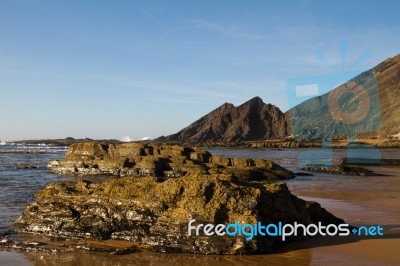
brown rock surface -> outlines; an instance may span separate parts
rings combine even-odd
[[[155,145],[139,143],[130,143],[105,145],[94,142],[85,142],[71,145],[64,159],[60,161],[50,161],[48,165],[54,172],[60,173],[97,174],[109,174],[119,176],[139,176],[174,177],[184,176],[190,173],[215,174],[231,174],[237,177],[253,180],[282,179],[294,178],[294,174],[269,160],[259,159],[237,158],[232,159],[222,156],[213,156],[208,152],[200,148],[193,148],[174,145]]]
[[[315,202],[307,202],[292,195],[284,183],[268,184],[241,181],[231,175],[217,174],[208,175],[200,174],[191,174],[184,177],[170,179],[163,181],[154,177],[134,177],[112,178],[101,183],[93,183],[83,180],[73,183],[62,184],[54,183],[48,185],[36,194],[37,201],[28,206],[16,222],[14,226],[15,231],[20,232],[67,238],[111,239],[132,241],[155,251],[168,252],[179,252],[209,254],[240,254],[273,252],[286,243],[303,237],[288,237],[284,243],[279,236],[255,236],[250,240],[243,235],[239,236],[217,235],[207,236],[203,234],[196,236],[188,234],[188,222],[192,219],[196,220],[195,226],[200,223],[206,224],[253,223],[261,222],[265,225],[271,223],[292,223],[296,222],[306,224],[321,222],[325,225],[331,223],[337,224],[344,222],[328,212]]]
[[[382,121],[382,129],[379,135],[388,137],[400,133],[400,54],[392,58],[386,60],[374,68],[378,84],[378,91],[380,106],[380,110]]]
[[[237,107],[230,103],[226,103],[191,124],[177,133],[169,136],[159,138],[159,140],[166,141],[191,141],[195,142],[212,141],[223,141],[230,142],[252,140],[272,139],[281,137],[287,135],[287,127],[285,117],[278,107],[270,104],[265,104],[260,97],[255,97]]]
[[[296,140],[331,139],[340,136],[346,136],[350,138],[365,138],[369,139],[377,137],[390,138],[400,132],[400,54],[384,61],[375,67],[362,73],[327,93],[307,100],[289,110],[284,114],[288,117],[289,125],[288,132],[294,136]],[[375,143],[371,144],[384,146],[386,144]],[[387,143],[387,145],[393,146],[397,143]]]

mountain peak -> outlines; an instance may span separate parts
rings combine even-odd
[[[266,105],[260,97],[255,97],[236,107],[230,103],[224,103],[219,107],[188,126],[177,133],[163,138],[163,140],[174,140],[195,141],[199,142],[206,141],[229,141],[257,140],[278,138],[287,134],[286,129],[287,128],[285,116],[277,107],[273,108],[263,108]]]
[[[220,106],[219,109],[223,109],[224,110],[229,109],[235,107],[232,103],[225,102],[225,103]]]
[[[264,104],[263,100],[258,96],[254,97],[249,100],[242,105],[248,104],[252,104],[250,105],[257,104]]]
[[[345,124],[334,116],[328,105],[328,94],[314,97],[292,108],[284,114],[274,105],[264,103],[262,99],[257,96],[236,107],[230,103],[225,103],[175,134],[159,139],[166,141],[192,141],[196,142],[215,141],[224,141],[228,142],[273,139],[285,137],[290,133],[296,138],[305,140],[322,138],[327,139],[339,136],[377,135],[389,137],[400,133],[400,117],[398,113],[400,106],[400,54],[384,61],[372,69],[364,72],[353,79],[368,91],[369,98],[368,111],[362,121],[351,124]],[[346,114],[350,112],[339,109],[337,114]],[[355,83],[352,78],[347,84]]]

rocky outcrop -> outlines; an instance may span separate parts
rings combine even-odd
[[[288,132],[294,136],[296,140],[331,139],[340,136],[347,136],[353,138],[370,138],[376,136],[388,138],[400,132],[400,117],[398,114],[400,107],[400,53],[392,58],[386,60],[375,67],[358,75],[327,93],[310,99],[288,110],[285,114],[290,122]],[[392,146],[396,144],[388,142],[387,145]]]
[[[382,127],[379,133],[380,136],[387,137],[400,133],[400,118],[399,114],[400,106],[400,54],[395,56],[384,61],[374,68],[376,75],[378,86],[379,103],[380,107],[380,112],[382,123]]]
[[[172,135],[158,138],[158,140],[165,141],[190,141],[194,142],[217,141],[231,142],[256,140],[273,139],[282,137],[287,135],[287,127],[285,115],[281,112],[279,108],[273,105],[264,103],[261,98],[255,97],[237,107],[230,103],[226,103],[191,124],[177,133]]]
[[[291,194],[284,183],[265,184],[240,180],[232,175],[222,174],[208,174],[194,173],[178,178],[162,179],[155,177],[134,177],[112,178],[99,184],[84,180],[67,184],[51,183],[36,194],[36,202],[29,205],[15,223],[14,230],[18,232],[70,238],[109,239],[129,240],[138,243],[143,247],[162,252],[179,252],[209,254],[234,254],[263,253],[275,251],[286,243],[301,237],[288,237],[284,243],[280,237],[264,236],[255,236],[250,240],[246,240],[246,236],[188,235],[188,220],[195,219],[196,223],[211,224],[246,223],[253,224],[259,221],[263,223],[292,223],[296,222],[306,224],[321,222],[325,224],[332,223],[338,224],[344,222],[329,213],[317,203],[304,201]],[[102,153],[101,149],[96,151]]]
[[[303,166],[302,170],[314,172],[342,175],[361,176],[382,176],[382,174],[375,173],[375,172],[358,166],[344,165],[308,165],[304,167]]]
[[[342,161],[342,165],[348,166],[353,165],[366,165],[373,166],[377,165],[388,166],[400,166],[400,159],[396,159],[392,158],[389,159],[383,158],[379,160],[374,159],[356,158],[350,158],[353,160],[348,160],[347,158],[343,158]]]
[[[230,174],[242,179],[258,180],[285,179],[293,178],[294,174],[269,160],[259,159],[237,158],[229,158],[222,156],[213,156],[208,152],[200,148],[193,148],[174,145],[154,145],[139,143],[130,143],[105,145],[94,142],[85,142],[71,145],[64,159],[59,161],[50,161],[48,166],[52,171],[63,174],[72,173],[91,175],[100,174],[109,174],[117,176],[153,176],[163,178],[173,178],[184,176],[191,173],[212,174]]]
[[[26,145],[42,145],[44,144],[50,146],[57,146],[62,147],[69,146],[75,143],[94,141],[94,140],[89,138],[81,139],[75,139],[71,137],[68,137],[64,139],[39,139],[25,140],[21,140],[13,142],[13,143],[17,144]],[[115,144],[119,144],[123,142],[118,140],[112,139],[105,139],[103,140],[97,139],[96,142],[100,143]]]

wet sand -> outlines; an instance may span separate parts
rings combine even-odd
[[[53,254],[38,252],[30,252],[16,253],[6,252],[0,253],[0,260],[8,265],[101,265],[203,265],[335,265],[400,265],[400,167],[375,167],[374,172],[388,174],[388,176],[370,177],[328,177],[320,182],[304,177],[288,183],[289,187],[294,194],[307,200],[313,200],[318,202],[329,211],[353,225],[381,225],[384,229],[384,236],[378,237],[357,236],[353,235],[346,237],[316,237],[305,241],[288,244],[277,254],[243,256],[215,256],[180,254],[161,254],[144,251],[126,255],[113,255],[92,252],[72,253],[57,253]],[[130,243],[122,241],[85,241],[85,245],[100,247],[102,246],[129,247]]]
[[[320,265],[348,264],[365,265],[400,265],[400,167],[368,167],[372,170],[389,176],[357,177],[344,177],[331,181],[329,185],[325,184],[317,187],[295,184],[288,185],[292,192],[303,199],[317,201],[329,211],[351,224],[356,226],[367,225],[381,225],[384,229],[384,236],[380,237],[353,236],[343,239],[316,238],[302,243],[296,243],[286,246],[290,249],[308,249],[312,254],[311,264]]]
[[[1,265],[14,266],[25,265],[29,265],[33,263],[25,257],[25,255],[21,253],[17,253],[2,251],[0,251],[0,259]]]

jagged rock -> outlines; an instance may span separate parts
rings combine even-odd
[[[360,167],[356,166],[344,165],[327,165],[317,164],[315,165],[308,165],[302,168],[302,170],[308,171],[325,173],[332,174],[344,175],[363,176],[382,176],[382,174],[379,174],[367,169]]]
[[[71,145],[63,160],[57,161],[49,161],[48,166],[52,171],[63,174],[68,173],[75,173],[91,175],[100,174],[109,174],[119,176],[145,176],[170,177],[182,177],[189,173],[218,174],[224,173],[252,180],[283,179],[293,178],[294,174],[269,160],[259,159],[237,158],[229,158],[222,156],[213,156],[208,152],[200,148],[192,148],[175,145],[154,145],[139,143],[130,143],[105,145],[94,142],[85,142]]]
[[[37,169],[43,167],[39,165],[31,165],[23,164],[19,164],[15,166],[15,169],[19,170],[20,169]]]
[[[73,238],[110,239],[129,240],[144,245],[155,251],[212,254],[241,254],[274,252],[284,244],[280,237],[256,236],[247,242],[246,236],[206,236],[202,234],[198,236],[188,236],[188,220],[195,219],[197,223],[225,224],[237,222],[254,224],[258,221],[265,223],[291,223],[296,222],[306,224],[321,222],[325,224],[332,223],[336,224],[344,222],[328,212],[315,202],[307,202],[292,195],[284,183],[266,184],[242,181],[230,175],[218,174],[203,174],[199,173],[165,180],[154,177],[134,177],[112,178],[99,184],[84,180],[65,184],[51,183],[36,194],[37,201],[28,206],[14,224],[14,230],[18,232],[29,233],[51,236]],[[100,154],[104,154],[99,149],[92,149]],[[286,242],[296,240],[291,236]]]
[[[230,142],[256,140],[270,139],[279,138],[287,135],[287,121],[284,115],[279,108],[271,104],[265,104],[260,97],[255,97],[237,107],[229,103],[225,103],[222,105],[175,134],[158,138],[158,140],[165,141],[191,141],[195,142],[214,141],[221,141]]]

